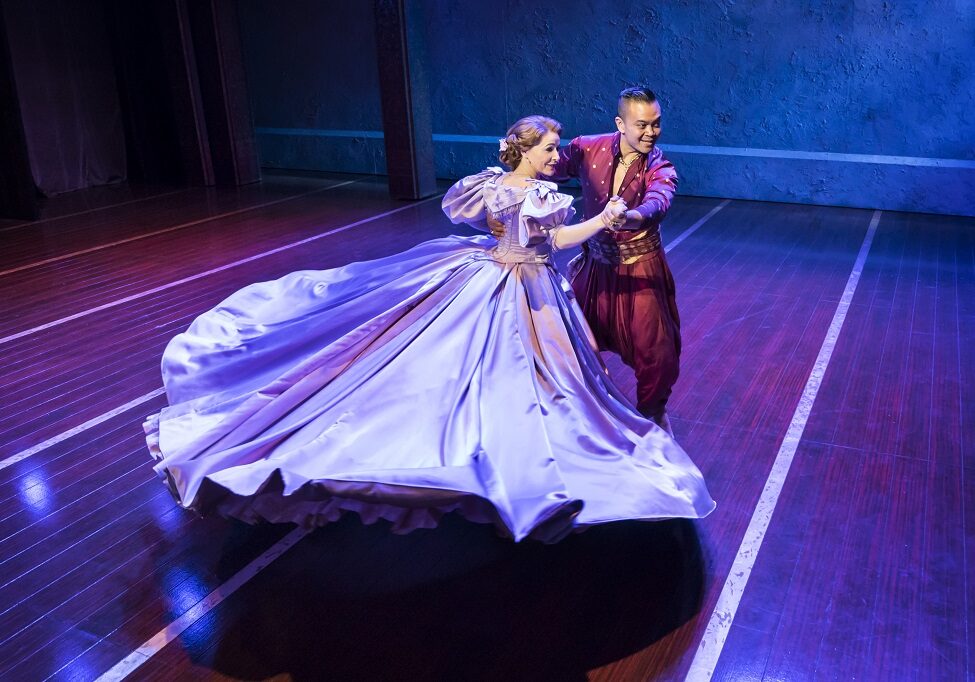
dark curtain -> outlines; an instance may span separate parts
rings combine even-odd
[[[183,182],[180,142],[172,99],[171,78],[167,70],[167,48],[160,27],[160,15],[167,17],[168,6],[159,0],[153,0],[152,6],[130,0],[106,0],[120,101],[123,114],[129,181],[174,184]]]
[[[101,2],[69,0],[4,0],[2,7],[6,19],[14,77],[18,92],[29,157],[35,183],[42,193],[48,195],[125,180],[127,175],[125,136],[105,7]]]

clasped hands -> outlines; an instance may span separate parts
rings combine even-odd
[[[628,208],[626,204],[618,195],[613,195],[607,204],[600,215],[600,218],[607,229],[615,231],[624,225],[627,219],[627,214]]]

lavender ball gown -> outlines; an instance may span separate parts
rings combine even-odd
[[[578,528],[625,519],[700,518],[715,507],[696,466],[665,432],[641,416],[610,382],[568,285],[551,263],[551,233],[573,217],[572,198],[539,180],[522,189],[501,184],[502,170],[493,168],[455,183],[442,201],[450,221],[483,227],[488,211],[506,224],[505,238],[452,236],[425,242],[401,254],[324,271],[302,271],[242,289],[202,316],[167,345],[161,367],[170,405],[144,424],[155,467],[181,505],[203,514],[216,513],[245,520],[322,525],[354,510],[366,522],[389,520],[396,532],[435,526],[444,512],[457,511],[473,521],[493,523],[516,542],[528,537],[551,542]]]

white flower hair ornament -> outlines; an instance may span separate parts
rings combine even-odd
[[[503,152],[507,150],[509,146],[507,139],[503,138],[499,139],[499,151]]]

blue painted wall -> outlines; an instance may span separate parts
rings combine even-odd
[[[262,164],[267,167],[385,174],[381,109],[372,0],[335,1],[331,0],[239,0],[242,41],[252,110],[258,134]],[[372,137],[345,137],[349,131],[371,131]],[[275,128],[275,134],[260,131]]]
[[[522,0],[424,0],[438,176],[457,177],[496,162],[493,142],[518,115],[544,112],[563,121],[568,135],[612,130],[616,93],[625,85],[645,82],[657,91],[665,108],[663,147],[682,175],[681,192],[687,194],[974,215],[975,203],[975,0],[846,0],[654,2]],[[384,173],[371,0],[351,2],[240,0],[248,73],[265,166]]]

